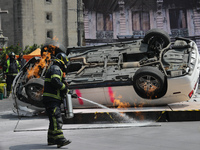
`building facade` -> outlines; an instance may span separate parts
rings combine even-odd
[[[13,10],[13,0],[8,0],[6,1],[0,0],[0,7],[2,11],[8,11],[8,14],[5,14],[1,15],[1,27],[3,36],[8,38],[7,43],[8,46],[8,43],[13,43],[14,39],[14,28],[13,23],[14,25]],[[0,48],[4,47],[6,47],[2,45]]]
[[[91,45],[101,43],[113,42],[118,41],[121,39],[134,39],[143,38],[147,30],[154,28],[158,28],[163,29],[168,32],[171,38],[180,37],[187,37],[193,40],[195,40],[200,48],[200,0],[191,0],[189,1],[185,0],[179,1],[181,0],[108,0],[83,0],[84,6],[85,7],[84,12],[85,39],[87,45]]]
[[[200,48],[200,0],[182,0],[180,3],[180,0],[0,0],[0,6],[1,10],[8,10],[9,14],[1,15],[3,35],[8,38],[8,46],[18,44],[23,48],[28,45],[38,44],[38,45],[46,43],[49,40],[53,39],[63,44],[65,47],[89,45],[99,44],[119,41],[125,39],[136,39],[143,38],[147,30],[154,28],[158,28],[163,29],[168,32],[172,39],[178,36],[185,37],[195,40]]]
[[[23,48],[28,45],[30,46],[34,44],[40,45],[45,43],[52,39],[63,44],[65,47],[72,46],[76,46],[82,43],[78,43],[78,40],[82,41],[78,36],[78,32],[81,36],[80,30],[78,30],[78,26],[77,22],[80,22],[77,14],[78,6],[81,7],[83,6],[78,4],[80,0],[0,0],[0,6],[2,10],[8,10],[10,14],[2,15],[2,28],[4,36],[8,37],[8,46],[15,45],[19,44]]]

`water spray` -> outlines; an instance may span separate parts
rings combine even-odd
[[[123,122],[132,123],[133,123],[136,121],[132,118],[131,118],[125,114],[123,113],[121,113],[116,110],[112,109],[109,108],[105,106],[100,104],[88,99],[82,97],[78,97],[76,94],[72,94],[72,98],[79,98],[83,100],[98,106],[104,109],[112,110],[111,111],[111,112],[115,113],[118,118],[122,119]],[[114,119],[108,114],[110,113],[106,113],[111,117],[109,118]],[[112,111],[114,110],[114,112]]]

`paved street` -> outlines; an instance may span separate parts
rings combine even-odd
[[[187,150],[189,149],[198,150],[200,146],[200,121],[180,122],[164,122],[160,123],[146,121],[142,122],[129,123],[107,124],[103,123],[93,124],[65,124],[63,127],[64,135],[73,141],[70,145],[61,148],[61,149],[78,150],[108,150],[112,149],[123,150],[147,150],[145,149],[152,150],[170,150]],[[45,116],[27,117],[23,117],[19,120],[17,116],[13,115],[11,108],[10,108],[12,101],[8,99],[0,100],[1,111],[0,109],[0,128],[1,132],[0,143],[0,150],[34,150],[57,149],[56,146],[46,146],[46,137],[48,125],[48,121]]]

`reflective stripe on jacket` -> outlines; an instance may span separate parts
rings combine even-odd
[[[63,73],[61,69],[56,65],[52,65],[47,71],[47,72],[45,76],[44,90],[43,95],[43,99],[44,103],[46,100],[46,102],[51,100],[53,101],[57,100],[61,100],[60,91],[61,90],[65,89],[65,84],[63,83],[62,82]]]

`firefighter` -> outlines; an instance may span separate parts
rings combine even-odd
[[[5,63],[4,66],[3,71],[4,69],[4,78],[6,78],[7,88],[7,94],[8,98],[11,92],[12,86],[12,84],[14,79],[18,73],[20,68],[20,64],[19,64],[18,60],[15,59],[15,54],[14,52],[10,52],[9,57]]]
[[[62,97],[61,93],[67,93],[68,88],[67,87],[66,83],[62,80],[63,78],[63,73],[67,73],[66,72],[68,61],[67,57],[65,53],[58,53],[55,60],[51,66],[49,68],[45,76],[44,90],[43,97],[43,101],[46,111],[47,114],[49,118],[49,126],[47,139],[48,145],[57,145],[58,148],[67,145],[71,143],[71,141],[66,139],[63,134],[62,127],[63,122],[61,114],[61,107]]]
[[[22,52],[19,54],[19,58],[17,59],[19,63],[21,68],[20,69],[25,65],[26,61],[23,57],[23,53]]]

